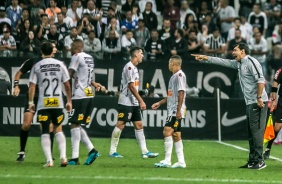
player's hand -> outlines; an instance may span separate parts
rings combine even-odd
[[[273,112],[277,105],[277,104],[276,100],[272,100],[274,101],[271,101],[270,110],[270,112]]]
[[[177,112],[176,115],[176,119],[182,119],[182,115],[181,112]]]
[[[29,104],[29,112],[34,113],[35,113],[35,104]]]
[[[143,100],[140,104],[140,109],[142,110],[146,110],[146,105]]]
[[[154,103],[151,107],[154,111],[155,110],[159,108],[160,107],[160,103],[158,102]]]
[[[72,103],[68,102],[70,103],[66,103],[66,108],[67,112],[71,112],[72,110]]]
[[[101,86],[101,89],[100,89],[102,92],[107,94],[108,92],[108,90],[104,87],[106,86]]]
[[[204,55],[195,54],[191,54],[191,56],[195,57],[196,60],[200,61],[204,60],[208,60],[208,56]]]
[[[16,86],[14,87],[13,96],[17,97],[19,95],[20,91],[20,90],[19,86]]]
[[[262,100],[262,98],[258,98],[260,99],[257,99],[257,105],[261,108],[263,108],[265,105]]]

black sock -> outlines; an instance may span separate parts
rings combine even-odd
[[[275,137],[271,140],[269,141],[266,147],[266,148],[270,150],[274,141],[276,138],[279,132],[274,131],[275,135]]]
[[[48,133],[50,134],[51,146],[51,154],[53,150],[53,145],[54,137],[54,133],[52,132]]]
[[[29,129],[28,131],[25,131],[21,129],[20,134],[20,151],[23,152],[25,151],[25,149],[29,133]]]
[[[89,154],[93,153],[97,153],[98,152],[94,147],[89,153]]]

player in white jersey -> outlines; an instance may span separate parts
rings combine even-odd
[[[71,131],[72,153],[72,159],[69,160],[68,165],[79,165],[79,148],[80,140],[86,146],[89,152],[88,157],[84,164],[84,165],[88,165],[92,164],[95,159],[99,156],[99,152],[95,149],[86,132],[80,125],[83,124],[88,124],[90,121],[90,117],[92,109],[92,103],[94,95],[92,89],[93,85],[97,91],[101,90],[106,92],[106,88],[100,84],[93,81],[94,62],[93,57],[83,52],[83,46],[84,44],[82,40],[78,39],[73,41],[71,47],[71,51],[73,55],[69,67],[70,78],[74,78],[75,82],[72,89],[72,96],[73,110],[69,114],[69,121],[71,124]]]
[[[181,136],[181,124],[185,117],[186,109],[185,101],[186,95],[186,76],[181,69],[182,60],[180,56],[176,55],[170,58],[169,63],[169,69],[173,74],[169,81],[167,97],[156,103],[152,104],[152,109],[157,109],[161,105],[167,103],[167,107],[168,115],[166,123],[163,132],[164,137],[165,159],[159,162],[160,163],[155,163],[155,167],[160,167],[183,168],[187,167],[184,159],[183,146]],[[174,143],[175,149],[178,160],[176,163],[171,166],[171,157],[173,146],[173,141]]]
[[[66,110],[69,111],[72,109],[71,96],[71,88],[69,82],[70,78],[66,66],[60,61],[52,58],[52,54],[53,48],[52,43],[48,42],[44,42],[41,49],[43,59],[34,65],[31,70],[29,81],[29,109],[32,114],[35,110],[34,99],[36,84],[38,84],[39,92],[37,106],[37,119],[40,123],[42,127],[41,143],[43,151],[45,155],[46,159],[46,164],[43,166],[49,167],[53,167],[53,162],[51,150],[51,144],[49,132],[49,124],[52,122],[54,129],[55,136],[60,152],[61,166],[64,167],[67,165],[66,152],[66,141],[64,133],[62,131],[62,122],[64,118],[63,110],[64,106],[62,90],[62,83],[64,84],[67,96]]]
[[[139,79],[139,75],[138,70],[136,66],[142,62],[143,56],[143,50],[139,47],[132,47],[130,50],[131,60],[125,65],[123,69],[120,90],[120,94],[118,104],[118,121],[112,133],[110,150],[109,155],[110,157],[119,158],[124,157],[116,152],[117,147],[121,133],[125,126],[126,122],[132,121],[134,125],[135,131],[135,135],[141,149],[143,158],[153,158],[158,156],[158,153],[153,153],[148,151],[144,134],[141,113],[140,109],[142,110],[146,110],[146,105],[141,97],[138,93]]]

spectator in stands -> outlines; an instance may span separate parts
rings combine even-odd
[[[203,24],[201,29],[202,30],[198,32],[197,35],[197,41],[202,43],[203,44],[205,43],[209,35],[209,31],[207,25],[205,24]]]
[[[40,56],[40,53],[41,43],[35,36],[33,31],[31,29],[28,33],[28,35],[21,43],[20,48],[20,52],[19,56],[22,57],[26,57],[31,58]]]
[[[133,5],[131,12],[132,12],[132,18],[133,22],[134,20],[138,21],[139,19],[143,19],[143,16],[139,9],[139,8],[138,4],[134,4],[136,5]]]
[[[256,2],[256,0],[239,0],[240,7],[239,10],[239,15],[241,15],[247,18],[252,11],[253,6]]]
[[[97,8],[95,3],[94,0],[88,0],[87,4],[87,8],[85,9],[84,9],[83,13],[87,13],[91,16],[89,16],[89,20],[93,26],[94,25],[98,22],[98,20],[100,19],[101,15],[100,13],[101,13],[99,9]]]
[[[17,22],[16,29],[17,31],[22,28],[24,27],[24,22],[26,19],[30,20],[28,9],[22,9],[22,13],[20,19],[19,18]],[[30,24],[32,28],[31,20],[30,23]]]
[[[152,2],[146,2],[146,4],[144,12],[142,14],[145,25],[149,30],[150,32],[153,29],[157,29],[158,25],[158,21],[156,13],[155,14],[152,10]],[[141,2],[140,0],[139,2]]]
[[[154,28],[151,32],[151,36],[146,42],[144,48],[146,52],[147,56],[147,58],[144,58],[148,61],[160,61],[165,60],[165,56],[167,52],[167,48],[166,44],[163,40],[159,39],[159,34],[157,30],[155,29]]]
[[[271,64],[273,68],[273,69],[277,70],[278,68],[282,66],[282,58],[281,60],[282,54],[282,21],[280,21],[278,25],[279,26],[276,26],[272,34],[273,50],[273,62]]]
[[[45,12],[48,16],[49,19],[54,18],[56,23],[57,21],[57,14],[61,12],[61,9],[57,7],[57,0],[50,0],[50,7],[45,10]]]
[[[239,17],[235,17],[233,21],[234,23],[233,27],[229,30],[228,34],[227,41],[228,42],[233,39],[235,38],[235,30],[240,29],[241,31],[241,37],[245,39],[246,40],[250,39],[248,37],[247,29],[246,31],[245,27],[242,27],[241,24],[241,19]]]
[[[204,42],[202,40],[198,41],[197,38],[197,31],[195,30],[190,30],[188,34],[187,45],[188,43],[188,52],[189,60],[193,58],[193,57],[189,56],[192,54],[199,54],[202,48]]]
[[[125,13],[132,10],[133,5],[135,4],[135,0],[126,0],[126,2],[123,6],[122,4],[122,11]]]
[[[81,19],[82,13],[82,9],[78,8],[78,0],[73,0],[71,6],[72,7],[68,9],[66,15],[71,18],[72,18],[73,22],[73,26],[77,26],[78,21]]]
[[[72,18],[68,16],[67,15],[67,7],[66,6],[62,6],[61,8],[61,12],[64,18],[63,20],[66,24],[68,28],[69,29],[74,26],[74,23]]]
[[[11,23],[12,31],[13,36],[17,35],[17,28],[16,30],[17,26],[18,20],[20,20],[22,13],[22,9],[18,4],[18,0],[12,0],[12,4],[8,7],[7,6],[6,12],[7,18],[10,19]]]
[[[64,46],[65,50],[63,55],[65,56],[63,57],[70,58],[71,58],[71,53],[70,51],[71,47],[71,42],[72,44],[73,40],[78,39],[84,40],[83,39],[82,37],[78,35],[78,32],[76,27],[72,27],[70,31],[70,35],[66,36],[64,39]]]
[[[11,83],[8,81],[6,81],[7,75],[5,71],[4,70],[0,70],[0,94],[3,95],[7,95],[8,93],[7,94],[8,90],[10,95],[11,93],[12,95],[11,90]]]
[[[7,25],[11,26],[11,20],[10,19],[6,17],[6,13],[5,8],[4,6],[0,6],[0,21],[1,25],[3,23],[9,24]]]
[[[41,24],[37,26],[37,30],[36,33],[37,37],[40,41],[44,39],[43,38],[44,35],[49,33],[50,31],[50,26],[48,16],[47,14],[42,14],[41,17]]]
[[[102,51],[104,52],[104,56],[103,58],[107,60],[111,60],[116,58],[120,55],[121,49],[121,44],[120,37],[117,37],[116,32],[114,30],[110,30],[109,32],[109,36],[104,38],[103,42],[102,43]]]
[[[121,41],[121,53],[123,57],[124,62],[125,61],[128,61],[130,58],[130,47],[135,46],[137,46],[136,40],[133,38],[133,34],[132,30],[128,29],[130,30],[127,30],[125,34],[122,36]]]
[[[220,24],[221,35],[226,41],[227,35],[228,37],[228,32],[233,26],[233,19],[236,17],[235,10],[232,6],[229,6],[229,0],[220,0],[220,6],[218,10],[218,20]]]
[[[241,36],[242,34],[241,35],[241,30],[239,29],[237,29],[233,32],[235,32],[234,35],[235,35],[234,38],[229,41],[228,41],[226,45],[227,45],[227,59],[232,59],[234,58],[232,54],[233,50],[235,46],[236,45],[240,43],[246,43],[247,45],[247,41]]]
[[[46,8],[45,8],[44,4],[41,3],[41,0],[33,0],[31,5],[28,8],[30,16],[30,20],[32,21],[32,25],[36,25],[38,23],[34,22],[38,19],[40,19],[40,16],[38,16],[39,10],[42,10],[44,14]]]
[[[199,10],[197,14],[197,19],[198,19],[200,24],[203,24],[205,19],[205,17],[207,14],[211,14],[212,13],[211,10],[208,9],[208,5],[207,1],[201,1],[200,9]]]
[[[144,22],[143,19],[139,19],[138,22],[138,28],[135,30],[134,30],[133,34],[138,46],[142,48],[144,48],[145,43],[148,38],[149,40],[150,34],[149,29],[144,26]]]
[[[17,49],[16,42],[14,38],[11,34],[9,29],[8,28],[4,28],[3,31],[3,35],[0,35],[0,57],[15,57],[17,53],[16,50]]]
[[[103,17],[100,22],[102,22],[99,24],[103,23],[105,26],[105,30],[110,23],[110,21],[112,18],[116,18],[115,14],[115,10],[111,7],[109,7],[107,13],[108,11],[108,16],[107,14],[106,18]],[[120,27],[120,23],[118,19],[116,19],[117,21],[116,20],[117,24],[117,27]]]
[[[140,9],[140,12],[145,12],[146,10],[147,12],[146,7],[149,2],[151,8],[150,11],[152,11],[155,15],[157,12],[157,5],[155,0],[139,0],[138,4]],[[144,17],[143,18],[144,20]]]
[[[253,26],[248,22],[246,17],[242,15],[240,15],[241,22],[241,26],[240,27],[244,28],[247,32],[247,43],[248,41],[252,36],[253,32],[252,34],[253,30]]]
[[[174,30],[176,29],[176,24],[180,19],[180,11],[178,7],[176,6],[174,6],[174,0],[167,0],[166,6],[164,7],[163,14],[163,18],[165,19],[169,19],[171,22],[171,29]]]
[[[25,19],[23,23],[24,26],[19,29],[18,30],[18,37],[21,43],[24,39],[26,39],[29,33],[29,31],[33,30],[31,24],[30,25],[30,21],[29,19]]]
[[[117,6],[117,2],[116,1],[112,1],[110,4],[110,6],[113,10],[115,15],[115,18],[119,21],[117,22],[122,22],[122,21],[125,17],[124,12],[123,12],[119,10],[118,10]]]
[[[62,13],[61,12],[57,14],[57,18],[58,20],[55,24],[57,28],[58,33],[60,33],[63,37],[64,39],[69,33],[69,29],[67,25],[64,21],[64,17]]]
[[[106,18],[108,14],[108,9],[109,11],[110,4],[112,0],[96,0],[97,6],[101,11],[102,14],[101,14],[103,18]]]
[[[92,56],[96,59],[103,59],[103,57],[101,51],[101,41],[97,38],[95,38],[95,32],[96,31],[93,30],[89,31],[89,33],[88,38],[84,40],[84,52],[86,52],[86,53],[91,55]]]
[[[183,38],[184,34],[182,29],[176,29],[174,33],[174,39],[171,39],[169,44],[168,46],[168,50],[170,54],[169,58],[170,57],[176,55],[180,55],[184,62],[187,58],[187,47],[188,49],[187,41]]]
[[[117,25],[117,19],[114,17],[112,17],[110,21],[110,23],[106,30],[105,31],[105,35],[104,35],[106,38],[109,37],[109,33],[111,30],[115,31],[115,35],[117,38],[121,38],[122,33],[121,30]]]
[[[197,24],[194,23],[194,18],[195,18],[193,14],[189,13],[188,13],[185,18],[184,24],[179,28],[183,29],[184,35],[185,36],[187,36],[190,30],[197,30],[198,28],[197,29]]]
[[[127,30],[129,30],[134,31],[138,26],[138,22],[136,20],[132,20],[132,14],[131,10],[129,11],[127,11],[126,14],[126,19],[124,19],[121,23],[121,29],[123,34],[127,32]]]
[[[152,85],[150,85],[148,89],[149,95],[148,93],[147,97],[159,98],[160,96],[159,95],[155,93],[155,87]]]
[[[57,58],[61,58],[63,57],[62,53],[64,48],[64,39],[63,35],[61,35],[58,31],[57,33],[57,29],[56,25],[51,25],[50,27],[50,31],[49,33],[44,35],[44,39],[50,41],[56,45],[57,51],[55,57]]]
[[[196,19],[197,21],[197,18],[194,12],[194,11],[189,8],[189,5],[187,0],[183,0],[181,1],[180,16],[180,21],[178,22],[178,26],[176,27],[181,28],[183,28],[183,26],[186,22],[186,15],[188,14],[192,14],[195,21]]]
[[[94,30],[94,26],[89,22],[88,15],[86,14],[84,14],[82,19],[78,24],[78,35],[82,36],[83,40],[84,39],[88,38],[88,36],[90,32],[90,31]]]
[[[272,36],[272,31],[273,33],[274,28],[277,24],[279,21],[281,17],[281,5],[277,3],[277,0],[269,0],[269,2],[264,3],[264,7],[263,9],[265,14],[266,14],[268,21],[268,26],[267,28],[265,37],[267,38]]]
[[[253,6],[253,10],[250,14],[248,18],[248,22],[254,27],[258,27],[260,31],[263,35],[264,36],[265,36],[267,27],[268,27],[268,21],[266,15],[262,10],[261,12],[260,4],[256,4]]]
[[[174,32],[171,28],[171,23],[169,19],[164,19],[163,22],[163,26],[161,30],[159,32],[159,37],[162,41],[163,39],[168,46],[169,43],[171,38],[172,39],[174,36]]]
[[[260,32],[257,32],[254,36],[254,38],[251,38],[249,44],[249,48],[251,52],[252,56],[258,60],[262,67],[263,72],[264,76],[267,76],[267,68],[266,59],[266,55],[268,51],[268,47],[266,39],[264,38]]]
[[[219,56],[223,56],[226,50],[226,43],[224,38],[220,36],[219,28],[215,28],[213,31],[213,34],[209,35],[209,37],[207,39],[205,45],[204,43],[203,49],[204,53],[210,56],[218,57]]]

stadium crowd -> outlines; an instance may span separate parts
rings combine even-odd
[[[122,58],[127,62],[129,58],[129,48],[134,45],[144,48],[146,61],[157,61],[166,60],[175,55],[180,55],[186,63],[195,60],[189,55],[198,53],[227,58],[232,58],[233,45],[240,42],[248,43],[252,54],[261,63],[266,79],[270,79],[273,71],[282,66],[281,52],[282,45],[281,41],[282,31],[281,10],[282,0],[266,0],[259,3],[255,0],[239,0],[240,6],[238,13],[234,8],[234,1],[230,0],[157,0],[49,0],[5,0],[0,7],[0,57],[32,57],[40,55],[39,49],[43,40],[52,40],[56,45],[58,50],[56,58],[71,58],[70,47],[73,40],[78,38],[84,40],[84,51],[99,60],[109,61],[115,58]]]

